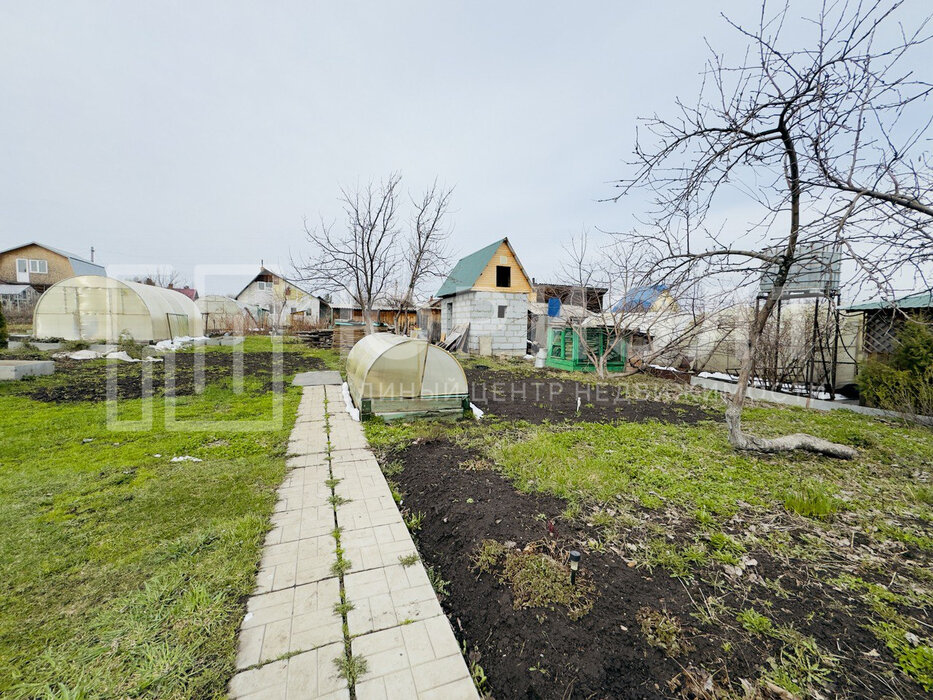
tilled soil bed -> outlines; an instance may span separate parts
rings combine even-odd
[[[195,394],[197,374],[203,369],[203,383],[207,383],[233,377],[236,370],[234,353],[209,352],[203,353],[179,352],[172,355],[163,355],[163,362],[114,363],[111,369],[106,363],[97,361],[56,360],[55,384],[35,387],[28,395],[35,400],[51,402],[98,401],[107,400],[109,372],[115,372],[117,397],[121,399],[139,398],[143,395],[144,373],[151,370],[152,393],[157,396],[165,394],[167,364],[173,369],[174,388],[168,392],[176,397]],[[276,362],[280,363],[282,376],[286,379],[298,372],[325,369],[323,360],[294,352],[250,352],[241,354],[243,376],[257,378],[264,382],[263,391],[272,391]]]
[[[851,663],[886,653],[883,646],[851,616],[853,603],[842,594],[808,579],[805,568],[790,567],[763,551],[749,551],[756,559],[755,576],[780,582],[778,593],[764,586],[754,586],[754,599],[748,599],[748,587],[708,586],[707,575],[723,581],[722,571],[708,571],[687,586],[661,569],[644,569],[618,552],[585,553],[582,573],[596,586],[593,609],[574,621],[562,607],[515,609],[513,590],[495,573],[478,574],[473,556],[483,540],[493,539],[520,550],[529,543],[545,541],[557,552],[580,548],[594,534],[585,524],[560,518],[566,505],[561,499],[518,492],[506,478],[483,464],[476,453],[445,440],[422,440],[389,457],[405,466],[393,479],[404,494],[403,508],[425,514],[416,538],[423,560],[451,583],[442,604],[458,636],[488,677],[488,691],[494,698],[714,698],[703,687],[736,693],[728,697],[743,697],[742,678],[753,686],[780,648],[771,638],[749,636],[733,618],[731,626],[699,621],[697,614],[704,608],[704,596],[719,595],[719,602],[738,610],[752,606],[767,611],[777,625],[790,623],[841,658],[825,685],[826,697],[883,697],[897,688],[902,697],[917,696],[918,687],[886,678],[868,663]],[[645,609],[670,615],[682,624],[686,652],[672,655],[649,643],[640,622]],[[764,688],[758,698],[781,698]]]
[[[705,420],[716,420],[721,418],[695,405],[628,397],[621,387],[585,383],[571,379],[519,377],[508,372],[483,369],[471,369],[466,372],[470,389],[471,401],[482,410],[503,419],[527,421],[531,423],[573,421],[604,423],[620,420],[641,422],[654,419],[663,421],[690,424]]]

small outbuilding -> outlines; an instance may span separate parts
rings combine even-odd
[[[67,340],[118,342],[122,335],[129,335],[137,342],[148,342],[203,335],[203,325],[200,311],[193,301],[173,290],[95,275],[82,275],[63,280],[53,285],[38,299],[34,314],[34,335],[38,338],[59,338]]]
[[[503,238],[461,259],[453,268],[436,295],[441,301],[441,331],[446,341],[458,334],[466,336],[458,344],[471,354],[523,356],[527,351],[528,306],[536,297],[530,278],[525,271],[507,238]]]
[[[31,286],[27,284],[6,284],[0,283],[0,307],[6,313],[16,313],[31,309],[35,304],[39,296],[38,292]]]
[[[386,333],[374,333],[363,338],[354,345],[347,357],[347,379],[350,395],[362,418],[379,416],[387,420],[433,416],[455,416],[469,413],[470,407],[466,376],[458,361],[448,352],[423,340]]]
[[[203,317],[205,332],[221,333],[226,332],[243,332],[251,326],[250,319],[251,318],[244,305],[229,297],[221,295],[207,295],[194,301]]]
[[[626,369],[628,347],[627,334],[624,338],[602,326],[576,328],[569,325],[548,328],[548,346],[546,366],[565,370],[590,372],[596,369],[589,353],[601,358],[606,356],[606,369],[610,372],[620,372]],[[586,339],[585,345],[582,338]]]

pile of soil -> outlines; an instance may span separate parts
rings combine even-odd
[[[566,504],[559,498],[518,492],[509,481],[491,469],[476,469],[478,454],[441,439],[414,444],[390,458],[402,460],[404,471],[393,477],[404,494],[403,507],[424,513],[423,524],[416,536],[422,559],[450,581],[449,593],[442,602],[456,633],[488,675],[489,690],[494,698],[637,698],[692,697],[685,675],[700,668],[741,697],[740,677],[754,682],[780,648],[770,639],[757,637],[752,641],[733,619],[730,626],[702,626],[696,621],[694,598],[721,593],[695,581],[688,588],[661,568],[654,571],[632,566],[616,553],[586,553],[581,565],[596,585],[597,597],[591,612],[573,622],[564,610],[514,609],[511,590],[494,575],[476,573],[470,557],[484,538],[513,543],[520,548],[530,542],[552,537],[560,548],[577,549],[595,534],[584,524],[560,519]],[[842,653],[851,664],[836,670],[827,696],[880,697],[892,692],[875,668],[851,662],[874,649],[887,655],[882,645],[848,613],[846,596],[796,576],[764,551],[754,551],[757,575],[778,580],[790,596],[779,598],[763,586],[756,586],[756,600],[746,600],[741,589],[722,600],[737,610],[752,606],[767,613],[776,624],[791,623],[804,634],[813,635],[823,649]],[[636,617],[642,608],[668,612],[682,623],[691,653],[673,659],[647,642]]]
[[[569,379],[519,377],[508,372],[483,369],[471,369],[466,371],[472,402],[483,411],[504,419],[528,421],[532,423],[572,421],[577,422],[607,423],[621,420],[633,422],[652,420],[688,424],[709,420],[722,420],[720,416],[693,405],[641,399],[627,398],[620,387],[584,383]]]
[[[72,360],[57,360],[54,384],[35,387],[29,394],[33,399],[46,402],[102,401],[107,399],[108,366],[104,362]],[[174,365],[174,388],[169,394],[176,396],[195,394],[195,362],[203,360],[204,384],[234,376],[234,354],[217,352],[198,353],[178,352],[172,356],[164,355],[167,362]],[[250,352],[241,354],[243,375],[263,379],[263,393],[273,390],[274,363],[280,363],[285,383],[296,373],[324,369],[325,365],[322,360],[297,353]],[[141,398],[143,391],[143,372],[151,370],[153,396],[165,395],[165,382],[166,362],[136,363],[120,362],[115,364],[117,376],[117,396],[121,399]]]

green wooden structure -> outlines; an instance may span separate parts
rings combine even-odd
[[[548,328],[548,351],[545,366],[572,371],[595,371],[595,367],[590,360],[578,334],[572,327],[566,326]],[[607,370],[611,372],[625,371],[628,343],[626,339],[618,339],[614,347],[609,347],[609,331],[604,328],[595,327],[584,329],[587,345],[601,357],[608,352]]]

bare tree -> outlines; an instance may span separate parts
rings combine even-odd
[[[933,256],[933,179],[924,147],[930,122],[923,101],[932,90],[902,65],[914,49],[928,41],[928,20],[907,28],[896,23],[901,1],[885,6],[842,0],[824,3],[815,16],[798,21],[785,4],[772,14],[764,2],[756,29],[725,20],[750,43],[744,61],[729,66],[715,51],[708,63],[698,101],[693,106],[677,101],[677,117],[646,119],[650,144],[639,138],[633,176],[619,183],[622,196],[644,186],[654,195],[653,232],[630,234],[629,245],[648,242],[666,251],[655,273],[662,275],[679,274],[686,266],[699,276],[728,275],[737,283],[756,281],[763,268],[773,269],[773,284],[755,316],[737,386],[725,413],[731,443],[735,448],[767,452],[802,449],[843,458],[854,458],[856,450],[800,433],[770,440],[744,433],[740,416],[759,341],[793,271],[803,260],[805,249],[841,248],[855,264],[854,283],[874,283],[881,293],[891,295],[894,275],[926,279]],[[761,218],[743,231],[713,232],[703,224],[727,191],[745,193],[761,210]],[[801,47],[785,46],[785,35],[805,40]]]
[[[420,199],[410,198],[413,209],[408,239],[405,244],[403,290],[396,297],[396,331],[407,332],[408,312],[415,304],[422,285],[428,280],[438,278],[446,274],[450,258],[448,240],[452,230],[447,226],[452,189],[439,186],[436,179],[424,192]]]
[[[355,190],[341,189],[341,198],[346,218],[346,230],[336,231],[334,225],[322,221],[318,227],[312,228],[305,222],[307,240],[313,252],[310,258],[294,264],[302,279],[329,293],[345,293],[361,310],[367,333],[371,333],[375,317],[374,306],[388,291],[390,283],[398,272],[399,256],[397,241],[399,235],[398,204],[401,176],[395,172],[377,186],[371,182],[366,186]]]
[[[407,330],[408,311],[415,305],[422,283],[445,273],[449,260],[448,239],[451,231],[447,225],[452,189],[441,187],[436,181],[417,199],[410,197],[413,210],[408,234],[404,235],[400,221],[401,175],[394,173],[377,186],[372,183],[355,191],[340,190],[346,216],[346,228],[340,231],[322,221],[318,227],[312,228],[305,222],[307,240],[313,253],[310,258],[293,263],[300,279],[311,283],[324,292],[344,294],[361,308],[367,334],[371,334],[378,304],[387,304],[394,310],[396,330],[403,332]]]
[[[686,280],[668,280],[662,292],[673,302],[654,308],[646,300],[657,288],[651,273],[655,266],[655,251],[650,246],[630,247],[617,240],[594,248],[587,233],[574,237],[566,248],[563,276],[577,289],[580,300],[588,299],[588,290],[597,287],[606,290],[603,307],[597,311],[568,311],[567,322],[579,339],[579,343],[599,377],[607,377],[609,361],[620,359],[623,346],[627,346],[627,373],[640,372],[660,358],[677,363],[683,358],[689,343],[701,327],[702,318],[693,302],[684,309],[674,299],[688,291]]]
[[[157,266],[145,274],[135,277],[132,281],[153,286],[165,288],[175,288],[184,286],[187,284],[178,271],[173,266]]]

